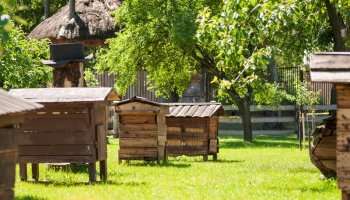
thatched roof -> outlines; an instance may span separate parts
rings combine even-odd
[[[37,38],[35,39],[49,38],[53,43],[84,42],[84,46],[94,46],[103,45],[105,39],[115,36],[115,32],[119,29],[114,24],[114,20],[109,13],[120,6],[122,0],[76,0],[75,8],[76,12],[73,19],[69,19],[69,6],[68,4],[59,10],[54,15],[40,23],[28,36],[28,38]]]

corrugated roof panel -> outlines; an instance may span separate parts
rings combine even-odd
[[[185,117],[192,117],[194,113],[195,113],[199,106],[197,105],[193,105],[193,107],[192,105],[190,109],[189,109],[185,115]]]
[[[184,106],[178,106],[174,108],[171,114],[172,116],[176,116],[181,110],[183,107]]]
[[[35,88],[17,89],[13,89],[9,91],[10,94],[21,98],[26,99],[32,102],[47,103],[70,102],[91,102],[109,100],[117,100],[118,97],[115,91],[111,88],[106,87],[96,88],[87,88]]]
[[[168,103],[167,105],[171,106],[170,107],[170,112],[168,116],[175,117],[210,117],[214,115],[223,115],[224,111],[222,106],[220,103],[212,102],[204,102],[206,103],[200,102],[202,103]]]
[[[208,107],[202,112],[201,117],[207,117],[211,116],[212,112],[215,110],[216,105],[208,105],[210,106],[206,106]]]
[[[176,116],[179,117],[184,117],[187,112],[190,108],[192,106],[186,105],[188,106],[183,106],[181,110],[178,112]]]
[[[201,105],[203,106],[199,106],[197,110],[193,115],[193,117],[201,117],[202,113],[204,112],[207,107],[207,105]]]
[[[10,114],[27,111],[37,109],[44,107],[43,106],[39,104],[30,102],[20,98],[15,97],[0,89],[0,115]]]

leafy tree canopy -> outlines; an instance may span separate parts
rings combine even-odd
[[[251,125],[249,107],[252,100],[261,103],[277,104],[286,94],[279,91],[278,85],[269,82],[266,78],[269,74],[267,69],[271,61],[276,61],[283,64],[301,64],[307,53],[319,49],[323,41],[326,45],[321,48],[330,47],[328,39],[321,40],[323,33],[329,31],[329,25],[325,25],[326,11],[317,11],[319,3],[309,0],[305,1],[297,0],[284,1],[280,0],[251,0],[237,1],[233,0],[213,1],[172,0],[164,1],[152,0],[148,1],[136,0],[126,0],[116,14],[117,24],[125,26],[123,30],[119,32],[115,38],[108,40],[109,47],[100,51],[97,67],[100,71],[108,70],[118,76],[116,87],[120,93],[124,93],[129,85],[135,82],[137,70],[147,70],[150,87],[156,88],[157,94],[168,96],[170,91],[175,91],[180,95],[187,85],[191,77],[199,68],[203,68],[214,77],[212,83],[216,85],[219,97],[223,100],[235,103],[241,111],[246,141],[251,141]]]
[[[43,64],[40,60],[49,58],[48,44],[47,40],[36,41],[38,40],[27,40],[26,35],[20,28],[13,26],[8,32],[9,36],[5,45],[4,46],[4,52],[3,56],[0,60],[0,87],[8,90],[12,88],[44,87],[45,87],[50,80],[51,76],[51,69]]]

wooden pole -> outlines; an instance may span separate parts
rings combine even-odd
[[[74,17],[75,11],[75,0],[69,0],[69,17],[70,19]]]
[[[44,5],[44,13],[45,19],[49,18],[50,16],[50,0],[45,0]]]

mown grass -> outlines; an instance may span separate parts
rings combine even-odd
[[[108,148],[108,182],[104,183],[87,184],[88,178],[87,169],[83,168],[74,172],[48,171],[42,164],[40,180],[48,180],[37,183],[33,182],[20,182],[17,177],[15,192],[18,200],[70,199],[85,199],[90,200],[101,199],[105,200],[128,199],[248,199],[340,199],[340,192],[337,188],[336,180],[323,179],[320,173],[310,162],[307,150],[299,151],[296,136],[292,136],[258,136],[253,143],[243,143],[241,137],[220,137],[220,152],[218,156],[218,161],[203,162],[201,157],[186,157],[170,158],[168,162],[159,166],[154,163],[140,162],[135,161],[128,164],[117,165],[117,159],[118,139],[111,139]]]

